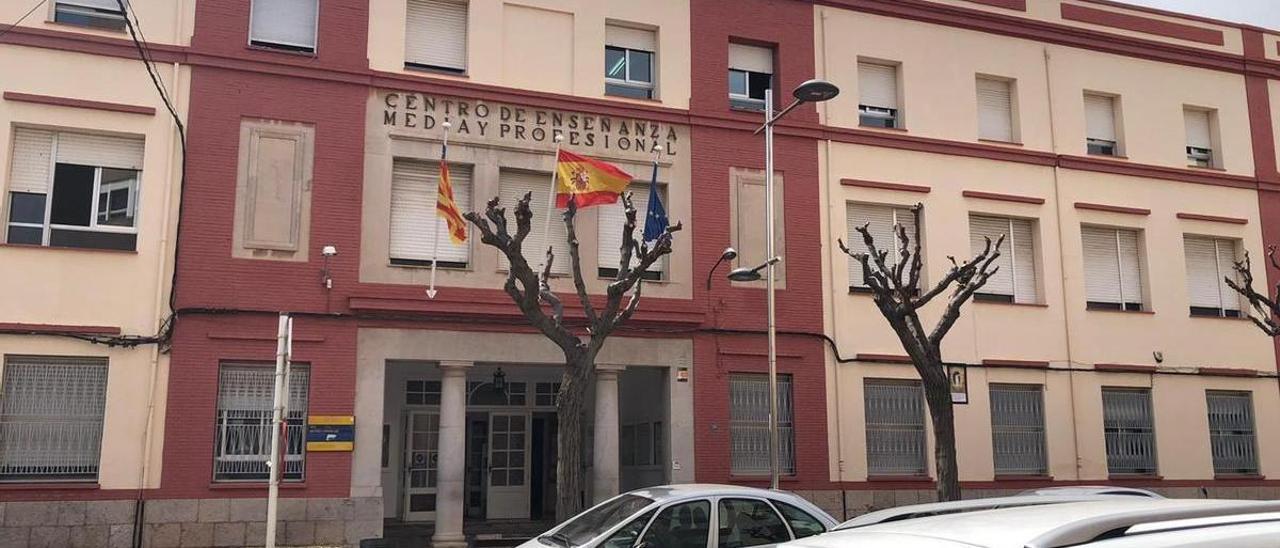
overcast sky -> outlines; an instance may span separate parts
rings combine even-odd
[[[1280,30],[1280,0],[1119,0],[1126,3],[1147,6],[1177,12],[1192,14],[1224,20],[1241,22],[1263,27]]]

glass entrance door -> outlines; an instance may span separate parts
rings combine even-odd
[[[434,520],[436,511],[439,437],[439,414],[432,412],[411,412],[407,417],[407,433],[405,461],[404,521],[415,521]]]
[[[490,416],[489,435],[489,458],[487,496],[487,519],[527,519],[529,515],[529,480],[528,475],[529,413],[492,412]]]

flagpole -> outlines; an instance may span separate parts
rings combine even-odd
[[[559,155],[563,139],[563,135],[559,133],[554,133],[555,151],[553,158],[553,168],[551,172],[551,180],[547,212],[543,228],[544,248],[551,247],[549,231],[551,220],[554,214],[556,193],[556,185],[558,173]],[[546,267],[546,255],[545,248],[542,252],[542,258],[540,264],[539,273]]]
[[[267,462],[269,478],[267,506],[265,547],[274,548],[276,543],[278,492],[282,464],[280,456],[281,432],[286,422],[285,409],[287,405],[288,389],[286,382],[290,343],[291,317],[285,313],[281,313],[278,321],[276,365],[273,395],[273,411],[270,447],[271,452]]]
[[[430,280],[429,287],[427,291],[427,295],[429,299],[434,299],[437,293],[435,289],[436,274],[437,270],[440,224],[444,220],[437,217],[437,228],[434,232]],[[447,146],[449,131],[451,127],[451,123],[446,120],[441,125],[444,130],[441,159],[443,165],[447,159]],[[437,192],[437,203],[440,198]]]

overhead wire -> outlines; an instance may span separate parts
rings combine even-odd
[[[2,31],[0,31],[0,38],[6,35],[24,21],[28,17],[44,4],[46,4],[47,0],[39,0],[37,3],[16,21],[7,27]]]

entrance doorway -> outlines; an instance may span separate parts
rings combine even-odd
[[[437,493],[437,475],[439,440],[439,414],[435,412],[412,412],[407,415],[406,453],[405,458],[406,466],[403,509],[405,521],[415,521],[434,520],[435,516]]]

